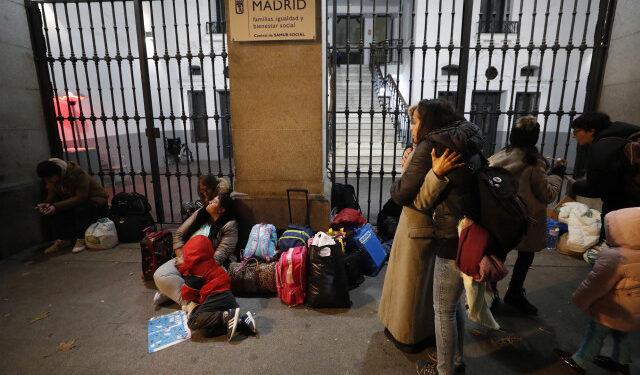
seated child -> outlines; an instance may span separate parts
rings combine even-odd
[[[572,355],[559,349],[554,349],[563,364],[578,373],[583,373],[594,364],[621,374],[629,374],[630,348],[628,332],[640,330],[640,257],[640,219],[640,206],[612,211],[606,215],[604,221],[606,240],[610,247],[601,251],[593,268],[586,278],[574,293],[573,300],[578,307],[588,312],[592,319],[587,326],[584,340],[579,350]],[[604,340],[609,334],[613,337],[613,347],[611,358],[599,355]]]
[[[233,294],[230,290],[231,281],[225,270],[216,263],[213,256],[214,250],[211,241],[205,235],[197,235],[189,240],[183,247],[183,256],[184,262],[178,268],[185,281],[181,289],[182,299],[190,302],[184,307],[188,314],[188,325],[191,330],[205,329],[205,336],[209,337],[221,335],[226,331],[228,341],[230,342],[238,329],[244,330],[247,334],[257,334],[255,322],[250,311],[240,316],[240,309]]]

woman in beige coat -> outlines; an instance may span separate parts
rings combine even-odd
[[[640,330],[640,231],[640,207],[631,207],[610,212],[605,216],[604,225],[607,244],[612,246],[601,251],[593,268],[573,295],[573,301],[579,308],[588,312],[592,319],[588,324],[584,340],[579,351],[571,355],[558,349],[554,350],[560,357],[563,364],[582,374],[594,363],[620,374],[629,374],[630,348],[628,332]],[[604,339],[610,334],[613,339],[613,348],[611,357],[599,356]]]
[[[519,181],[519,194],[526,204],[528,216],[533,219],[533,224],[529,226],[527,233],[516,248],[518,252],[518,257],[514,266],[509,288],[504,297],[504,301],[512,305],[524,313],[531,315],[537,314],[537,308],[526,299],[524,283],[528,270],[533,261],[535,252],[539,251],[546,247],[546,206],[556,199],[561,187],[562,177],[566,168],[563,163],[559,163],[552,169],[550,175],[546,174],[547,163],[536,148],[540,127],[534,116],[519,117],[510,135],[510,145],[488,159],[491,165],[504,168],[513,174]]]
[[[391,197],[398,204],[404,206],[402,211],[393,243],[384,283],[378,315],[385,327],[385,334],[400,350],[411,353],[421,351],[434,342],[433,271],[435,252],[428,251],[433,231],[433,221],[428,210],[447,185],[447,180],[444,176],[457,165],[457,154],[445,154],[438,158],[432,152],[432,146],[425,140],[431,121],[443,121],[441,113],[436,115],[427,111],[427,101],[423,100],[414,108],[411,129],[415,147],[404,163],[401,178],[394,183],[391,189]],[[430,189],[424,189],[419,196],[420,188],[426,180]]]

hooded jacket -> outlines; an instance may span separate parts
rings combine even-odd
[[[589,149],[587,158],[586,181],[577,181],[574,185],[574,191],[581,195],[601,198],[603,202],[603,213],[627,207],[640,206],[640,187],[630,181],[630,172],[625,164],[626,159],[623,154],[624,138],[640,130],[640,126],[621,122],[613,122],[610,126],[597,133]]]
[[[442,155],[447,148],[463,155],[460,162],[466,162],[465,166],[453,170],[447,174],[448,184],[439,197],[433,212],[434,234],[436,249],[438,256],[448,259],[455,259],[458,239],[457,224],[465,216],[474,216],[472,213],[477,205],[475,201],[475,172],[480,166],[481,159],[479,155],[483,142],[483,138],[480,129],[473,123],[466,121],[458,121],[451,126],[428,133],[427,141],[432,144],[438,156]]]
[[[214,250],[211,241],[206,236],[198,235],[187,241],[183,248],[183,255],[184,263],[179,266],[179,271],[183,276],[185,283],[181,289],[182,298],[186,301],[198,301],[201,305],[207,296],[219,292],[230,290],[231,281],[226,271],[215,262],[214,257]]]
[[[48,159],[59,165],[62,171],[60,182],[55,184],[47,184],[48,195],[43,202],[52,203],[58,212],[67,210],[77,206],[87,201],[95,207],[102,207],[107,203],[108,197],[106,192],[102,186],[79,166],[76,162],[70,161],[66,161],[56,158]]]
[[[527,233],[515,249],[520,251],[535,252],[546,247],[546,206],[556,199],[561,187],[562,177],[555,175],[546,176],[546,161],[540,157],[535,166],[525,163],[525,152],[519,148],[511,149],[504,149],[489,158],[490,165],[505,168],[518,180],[519,186],[518,193],[526,205],[528,216],[532,218],[533,222],[529,227]]]
[[[626,332],[640,330],[640,230],[640,207],[631,207],[610,212],[605,217],[605,224],[606,240],[610,247],[601,251],[593,268],[578,288],[573,295],[573,301],[579,308],[588,312],[594,321],[613,329]]]

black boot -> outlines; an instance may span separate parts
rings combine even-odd
[[[524,288],[518,291],[509,288],[504,297],[504,302],[509,304],[513,306],[519,310],[523,313],[529,315],[537,315],[538,309],[529,302],[526,297],[526,293]]]

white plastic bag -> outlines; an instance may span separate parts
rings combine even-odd
[[[85,239],[86,247],[94,249],[109,249],[115,247],[118,243],[118,239],[115,225],[113,221],[105,217],[100,219],[95,223],[91,224],[85,232]]]

